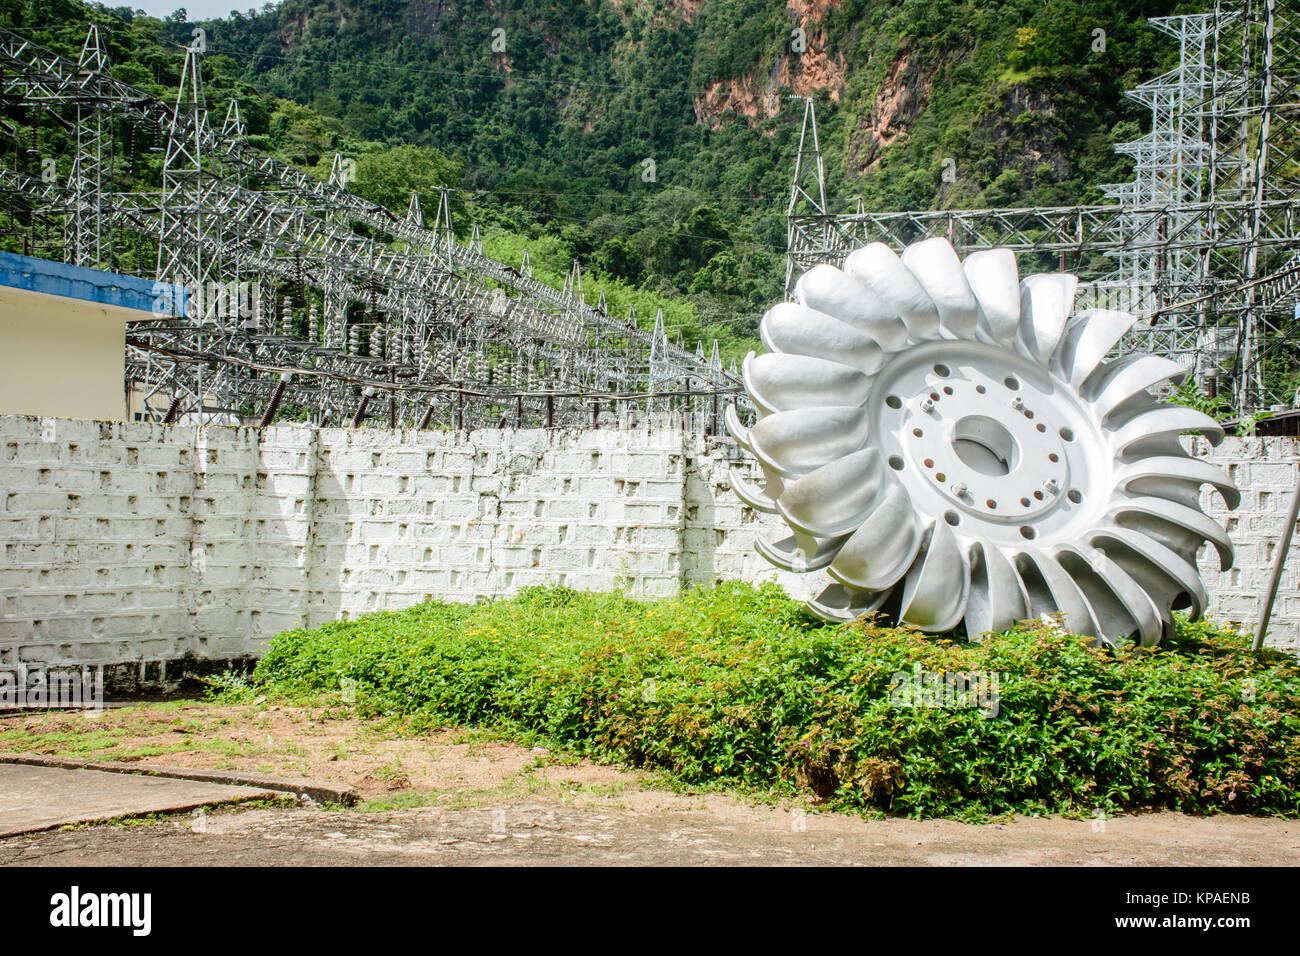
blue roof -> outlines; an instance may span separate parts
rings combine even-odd
[[[0,251],[0,285],[150,313],[158,317],[184,316],[185,289],[181,286]]]

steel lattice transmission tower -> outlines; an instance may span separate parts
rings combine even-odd
[[[98,105],[78,103],[75,109],[75,132],[73,165],[68,184],[76,206],[76,214],[71,218],[72,234],[65,248],[69,261],[80,266],[98,268],[106,263],[102,210],[98,202],[103,186],[105,155],[112,161],[111,114]],[[97,26],[91,25],[77,65],[86,74],[106,73],[108,69],[108,55]],[[110,132],[106,142],[105,131],[106,121]]]
[[[818,256],[826,249],[828,228],[825,221],[828,210],[825,189],[825,173],[817,127],[813,98],[801,98],[804,106],[798,149],[795,159],[791,192],[787,210],[787,246],[786,291],[790,292],[796,279],[807,268],[821,260]]]
[[[311,423],[359,424],[370,418],[419,426],[592,425],[632,416],[635,408],[658,412],[660,422],[694,413],[693,426],[718,426],[716,395],[736,392],[739,379],[719,361],[671,344],[661,321],[652,330],[610,315],[604,296],[593,306],[584,295],[581,269],[576,264],[563,291],[534,279],[526,251],[518,270],[486,255],[476,227],[465,244],[455,238],[448,190],[440,192],[432,225],[426,225],[418,195],[402,215],[351,192],[352,163],[337,155],[328,181],[321,181],[250,146],[237,103],[229,103],[219,130],[211,123],[203,85],[201,44],[187,48],[176,100],[166,104],[112,77],[97,31],[92,28],[77,63],[0,29],[0,89],[10,102],[39,115],[70,107],[76,114],[77,148],[65,186],[18,165],[0,170],[0,197],[21,219],[63,222],[67,254],[83,264],[104,265],[105,235],[134,236],[138,258],[152,253],[151,276],[186,293],[182,312],[128,329],[127,388],[143,417],[204,422],[273,418],[281,404],[295,406]],[[134,147],[158,145],[163,155],[162,189],[151,193],[125,186],[106,154],[113,145],[113,122],[121,123]]]
[[[878,239],[899,247],[928,236],[947,235],[961,254],[1000,245],[1035,257],[1057,256],[1061,267],[1081,274],[1081,303],[1144,313],[1147,317],[1119,348],[1166,355],[1183,364],[1206,390],[1228,392],[1239,414],[1294,399],[1271,386],[1266,372],[1293,346],[1295,297],[1300,284],[1300,224],[1295,216],[1300,184],[1300,0],[1218,0],[1210,12],[1152,19],[1151,26],[1179,42],[1179,63],[1173,70],[1138,86],[1128,94],[1151,111],[1147,134],[1116,148],[1134,159],[1134,180],[1104,188],[1111,204],[1091,206],[889,212],[834,214],[807,200],[797,206],[793,199],[825,194],[800,184],[810,167],[821,171],[820,157],[804,155],[808,127],[816,128],[810,105],[806,112],[790,212],[787,288],[806,267],[819,262],[839,263],[852,247]]]

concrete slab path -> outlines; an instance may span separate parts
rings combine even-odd
[[[140,776],[91,770],[73,770],[48,767],[0,764],[0,837],[44,830],[63,825],[106,820],[122,816],[189,810],[200,806],[283,796],[271,790],[150,776]]]
[[[1300,824],[1293,820],[1223,815],[1205,818],[1166,812],[1111,819],[1099,830],[1091,820],[1025,819],[976,826],[948,820],[870,819],[743,805],[717,793],[686,798],[671,793],[660,799],[571,795],[567,801],[530,796],[508,801],[484,794],[482,805],[364,812],[295,807],[217,810],[196,827],[193,819],[173,817],[136,827],[105,826],[43,832],[0,839],[0,866],[99,866],[608,865],[631,866],[663,865],[1076,866],[1297,866],[1300,862]],[[1209,880],[1200,889],[1232,888]]]

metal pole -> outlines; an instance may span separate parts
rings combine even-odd
[[[1287,519],[1275,554],[1269,582],[1264,598],[1251,649],[1257,651],[1262,648],[1277,591],[1298,516],[1300,516],[1300,476],[1298,476],[1297,484],[1291,498]]]
[[[427,428],[434,413],[435,407],[431,401],[420,419],[416,430],[423,430]]]

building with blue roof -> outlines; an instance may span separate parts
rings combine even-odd
[[[0,251],[0,413],[105,420],[126,419],[129,405],[124,383],[126,330],[128,322],[155,320],[184,314],[185,296],[179,287],[164,283]]]

